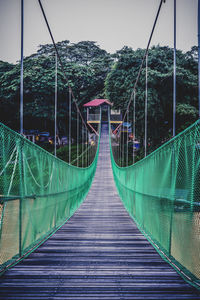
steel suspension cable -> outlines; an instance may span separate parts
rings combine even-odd
[[[200,0],[198,0],[198,93],[199,109],[199,120],[200,118]]]
[[[116,134],[118,134],[119,146],[119,166],[121,166],[121,132],[120,131]],[[121,131],[121,126],[120,129]]]
[[[79,114],[77,110],[77,168],[79,165]]]
[[[126,147],[127,145],[126,158],[126,166],[128,166],[128,142],[129,130],[128,126],[129,122],[129,110],[127,113],[127,140]]]
[[[146,56],[148,53],[150,45],[153,35],[158,19],[161,9],[163,3],[165,3],[165,0],[160,0],[159,8],[158,9],[155,20],[153,26],[148,43],[143,57],[142,60],[138,73],[133,89],[133,90],[130,97],[125,114],[124,113],[123,121],[123,123],[126,117],[127,112],[129,109],[129,108],[134,96],[134,91],[135,91],[141,74],[143,66]]]
[[[176,134],[176,0],[174,0],[174,56],[173,77],[173,136],[177,135]]]
[[[21,0],[21,59],[20,76],[20,134],[23,134],[23,59],[24,41],[24,0]]]
[[[87,136],[85,131],[84,135],[85,141],[85,148],[84,146],[85,150],[85,163],[87,166],[87,145],[86,140],[87,142]]]
[[[118,142],[119,146],[118,149],[119,147],[118,152],[118,156],[119,166],[121,166],[121,151],[120,153],[121,149],[120,142],[119,132],[118,134]]]
[[[68,132],[69,138],[69,165],[71,162],[71,91],[69,88],[69,134]]]
[[[134,147],[135,149],[135,142],[136,126],[136,112],[135,114],[136,110],[136,91],[134,90],[133,105],[133,164],[135,161],[135,154],[134,149],[135,151]]]
[[[82,154],[84,151],[84,136],[83,123],[82,126]],[[83,166],[83,156],[85,155],[82,155],[82,168]]]
[[[44,9],[42,5],[41,0],[38,0],[38,2],[40,6],[43,16],[49,32],[53,45],[57,54],[57,55],[63,75],[67,83],[69,90],[71,90],[72,98],[76,106],[77,111],[78,111],[82,121],[87,131],[88,130],[87,126],[82,115],[77,103],[77,101],[74,95],[68,79],[68,78],[64,69],[64,67],[55,42],[51,29],[46,16]]]
[[[88,164],[88,150],[87,137],[87,130],[86,132],[86,167]]]
[[[86,130],[86,143],[87,149],[86,153],[87,157],[87,164],[86,164],[88,167],[88,132]]]
[[[57,127],[57,55],[55,52],[55,102],[54,117],[54,123],[55,121],[54,126],[54,154],[56,157],[56,143]]]
[[[148,55],[147,53],[146,60],[146,76],[145,80],[146,78],[145,87],[145,142],[144,140],[145,148],[145,155],[144,155],[146,158],[147,154],[147,130],[148,114]]]
[[[124,168],[124,163],[125,159],[124,156],[125,150],[124,148],[125,144],[124,146],[125,142],[125,138],[124,133],[125,129],[123,127],[123,166]]]

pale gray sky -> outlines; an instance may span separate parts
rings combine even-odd
[[[95,41],[104,49],[112,53],[126,45],[134,49],[146,47],[158,7],[160,0],[42,0],[43,5],[53,33],[56,42],[68,39],[72,42],[78,42],[84,40],[91,40]],[[0,0],[0,60],[11,62],[16,62],[20,57],[20,0]],[[38,45],[52,42],[51,41],[41,13],[39,5],[37,0],[25,0],[25,24],[24,47],[24,55],[26,56],[36,52]],[[197,45],[197,8],[198,0],[177,0],[177,47],[185,51],[189,50],[193,45]],[[167,0],[163,6],[151,45],[173,45],[173,0]]]

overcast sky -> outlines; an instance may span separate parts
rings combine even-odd
[[[87,40],[96,41],[102,48],[112,53],[126,45],[134,49],[146,47],[159,4],[161,0],[42,0],[43,5],[53,33],[56,42],[68,39],[72,42]],[[20,59],[20,0],[0,0],[0,60],[11,62],[15,62]],[[24,45],[24,55],[26,56],[36,52],[39,44],[43,44],[51,42],[48,32],[41,13],[39,5],[37,0],[25,0],[25,22]],[[198,0],[177,0],[177,48],[187,51],[194,45],[197,45],[197,8]],[[161,12],[151,45],[166,45],[173,46],[173,0],[166,0],[166,4],[163,4]]]

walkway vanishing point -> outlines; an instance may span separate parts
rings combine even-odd
[[[200,299],[200,292],[185,282],[168,263],[164,261],[140,232],[124,208],[115,188],[111,167],[109,151],[108,129],[105,123],[102,128],[102,133],[97,171],[91,188],[86,199],[70,220],[34,252],[20,263],[5,273],[0,279],[0,299],[88,299],[158,299]]]

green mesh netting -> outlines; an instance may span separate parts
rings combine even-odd
[[[144,159],[131,166],[123,168],[119,167],[115,162],[112,151],[111,156],[114,177],[119,194],[128,212],[134,219],[140,228],[163,257],[169,261],[174,268],[189,281],[197,287],[200,287],[200,124],[198,120],[196,123],[148,156]],[[111,137],[111,147],[114,142]]]
[[[92,164],[86,168],[79,168],[70,165],[56,158],[52,155],[29,141],[0,123],[0,265],[0,273],[31,251],[68,219],[76,210],[86,195],[90,187],[96,168],[99,146],[96,145],[97,150]]]

